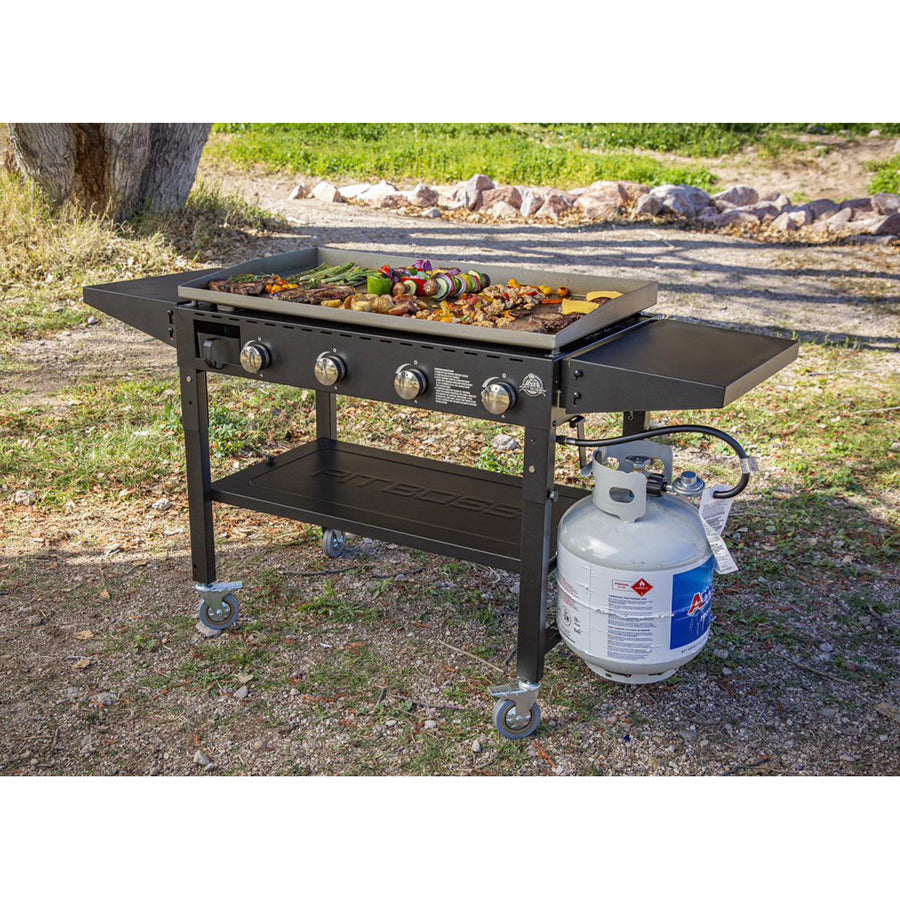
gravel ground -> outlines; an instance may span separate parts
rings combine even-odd
[[[187,505],[177,479],[167,486],[171,509],[153,510],[161,486],[148,484],[146,495],[96,504],[90,497],[55,510],[6,504],[0,558],[0,768],[6,774],[440,773],[479,774],[900,774],[900,600],[896,572],[876,573],[861,586],[814,567],[787,581],[761,576],[720,581],[716,621],[708,648],[676,677],[650,687],[618,687],[601,682],[563,647],[550,653],[541,698],[544,725],[530,742],[501,742],[490,726],[486,687],[512,675],[517,580],[509,574],[357,538],[340,561],[323,560],[316,530],[238,510],[217,511],[220,574],[245,580],[241,628],[211,640],[195,630],[187,544]],[[441,258],[642,276],[660,281],[659,312],[866,348],[896,350],[900,260],[896,249],[880,246],[777,246],[671,228],[618,227],[468,226],[408,218],[352,207],[288,201],[289,183],[259,182],[244,186],[289,221],[284,234],[261,242],[247,238],[245,257],[319,242]],[[59,394],[77,378],[102,381],[172,372],[174,352],[108,319],[99,325],[18,346],[3,364],[24,402],[63,406]],[[833,515],[860,518],[886,531],[875,507],[865,509],[837,499]],[[765,535],[748,501],[729,526]],[[878,357],[876,377],[897,369],[893,354]],[[778,490],[777,476],[762,473],[757,485]],[[347,400],[347,415],[367,406]]]

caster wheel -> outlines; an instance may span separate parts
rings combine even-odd
[[[502,737],[512,740],[519,740],[534,734],[540,722],[540,706],[535,702],[532,707],[527,718],[520,722],[516,721],[515,702],[511,700],[499,700],[495,705],[493,713],[493,724]]]
[[[346,537],[344,532],[340,530],[330,529],[323,530],[323,551],[329,558],[336,559],[342,556],[344,552],[346,544]]]
[[[198,616],[201,623],[212,630],[224,630],[234,625],[238,619],[239,611],[239,603],[233,594],[229,593],[222,598],[219,609],[211,607],[207,600],[202,600],[199,607]]]

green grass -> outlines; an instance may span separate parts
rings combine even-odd
[[[900,153],[886,160],[869,163],[868,168],[874,173],[869,185],[869,193],[874,194],[882,192],[900,193]]]
[[[77,496],[114,497],[119,491],[183,476],[184,456],[176,379],[167,377],[80,384],[58,396],[64,405],[62,412],[44,407],[21,406],[18,395],[0,395],[0,484],[11,491],[26,485],[38,493],[41,504],[56,507]],[[213,459],[223,467],[231,460],[265,452],[267,448],[284,447],[310,419],[311,400],[304,392],[280,386],[245,386],[236,380],[211,381],[210,443]],[[272,417],[273,407],[281,413]]]
[[[209,157],[225,159],[247,168],[255,165],[320,177],[366,179],[424,180],[439,183],[466,179],[479,171],[502,183],[553,185],[562,188],[579,187],[600,179],[629,180],[653,186],[665,183],[681,183],[709,189],[716,180],[705,166],[675,164],[654,159],[647,152],[703,159],[733,155],[752,145],[762,159],[775,162],[808,146],[798,139],[811,131],[832,134],[865,135],[876,126],[884,136],[900,134],[900,123],[865,124],[681,123],[224,123],[215,126],[214,133],[227,137],[211,143],[205,151]]]
[[[442,182],[466,179],[480,171],[503,183],[550,184],[563,188],[584,185],[600,179],[624,179],[652,185],[674,182],[709,188],[714,180],[709,171],[699,166],[667,165],[649,157],[620,152],[596,152],[602,148],[585,146],[578,132],[554,134],[554,126],[524,126],[508,124],[473,124],[313,123],[309,124],[219,125],[215,130],[229,139],[211,143],[206,152],[214,158],[224,158],[245,167],[261,164],[270,168],[324,177],[414,179]]]

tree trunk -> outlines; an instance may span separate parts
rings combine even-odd
[[[194,180],[199,159],[210,130],[210,124],[174,123],[116,123],[110,124],[10,123],[9,136],[15,162],[20,171],[35,182],[53,203],[75,202],[87,211],[105,213],[120,221],[142,211],[172,211],[184,206]]]

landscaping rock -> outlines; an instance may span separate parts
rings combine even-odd
[[[339,190],[332,184],[326,181],[322,181],[315,185],[310,193],[312,197],[322,202],[329,203],[336,203],[343,202],[344,199]]]
[[[851,199],[843,201],[840,205],[840,210],[849,209],[853,211],[853,219],[857,218],[866,213],[870,213],[875,209],[871,198],[859,198],[857,199]]]
[[[197,750],[193,757],[193,762],[197,765],[205,768],[207,766],[211,764],[210,760],[201,750]]]
[[[307,187],[304,184],[300,183],[292,190],[289,196],[288,200],[298,200],[306,198],[309,194]]]
[[[502,202],[515,208],[517,213],[522,204],[522,195],[516,187],[512,186],[504,186],[486,190],[480,194],[474,208],[476,211],[482,209],[488,210],[493,204]]]
[[[170,500],[166,497],[162,497],[156,501],[152,505],[152,509],[159,511],[166,511],[171,508],[172,505]]]
[[[760,220],[755,213],[740,209],[735,209],[726,212],[719,215],[717,224],[724,226],[728,226],[738,224],[758,224]]]
[[[760,202],[746,210],[755,216],[759,220],[763,222],[768,222],[772,221],[780,215],[781,209],[773,203],[769,202]]]
[[[795,231],[798,229],[798,225],[793,221],[789,213],[783,212],[776,218],[772,221],[771,225],[773,229],[789,232]]]
[[[783,211],[791,206],[791,202],[789,197],[783,194],[778,194],[771,202]]]
[[[102,706],[107,707],[113,705],[117,700],[117,696],[109,692],[102,692],[95,695],[91,698],[94,702]]]
[[[738,185],[712,196],[713,201],[722,201],[730,203],[738,207],[752,206],[758,202],[759,198],[757,191],[751,187],[746,185]]]
[[[357,201],[380,208],[392,208],[403,204],[406,198],[394,185],[384,180],[382,180],[357,196]]]
[[[603,201],[621,204],[628,202],[629,195],[624,183],[609,181],[598,181],[591,184],[585,191],[581,193],[580,197],[591,196]]]
[[[653,189],[639,201],[639,205],[648,198],[655,197],[661,201],[661,210],[671,212],[689,218],[694,218],[703,209],[709,206],[711,202],[709,195],[703,190],[683,185],[664,185]]]
[[[32,506],[36,500],[36,495],[34,491],[26,490],[17,490],[13,496],[13,503],[17,505]]]
[[[482,209],[485,213],[493,218],[497,219],[516,218],[520,216],[519,209],[513,205],[504,201],[500,200],[493,202],[489,207]]]
[[[716,227],[720,224],[720,214],[714,206],[710,206],[700,211],[700,212],[697,216],[697,221],[699,224]]]
[[[423,211],[420,215],[424,218],[438,218],[442,217],[441,211],[438,207],[434,206],[427,209]]]
[[[199,621],[195,623],[195,630],[205,638],[210,639],[220,637],[225,633],[221,630],[210,628]]]
[[[882,215],[888,215],[892,213],[900,211],[900,196],[892,193],[878,193],[871,198],[872,206],[873,210]]]
[[[605,199],[586,192],[575,200],[574,207],[580,209],[588,218],[607,220],[615,217],[623,212],[623,208],[619,201]]]
[[[779,196],[782,196],[779,190],[773,189],[759,194],[759,200],[762,201],[774,202]],[[715,194],[714,197],[715,200]]]
[[[877,221],[871,228],[869,233],[873,235],[883,235],[900,236],[900,212],[896,212]]]
[[[357,198],[362,194],[371,189],[372,185],[369,183],[358,183],[340,188],[340,193],[343,198],[348,200]]]
[[[241,700],[247,698],[249,693],[249,689],[247,685],[243,685],[235,690],[232,695],[236,699]]]
[[[546,218],[554,220],[558,219],[560,214],[570,207],[571,201],[564,195],[560,193],[551,193],[546,198],[538,211],[535,215],[539,218]]]
[[[853,208],[844,208],[839,210],[825,221],[826,226],[828,230],[836,231],[845,229],[849,224],[853,216]]]
[[[459,184],[454,194],[454,199],[461,201],[469,210],[474,210],[480,196],[484,191],[492,189],[496,187],[493,181],[485,175],[481,174],[473,175],[468,181]]]
[[[544,190],[536,189],[527,189],[521,192],[521,200],[520,213],[524,216],[532,216],[536,214],[543,204],[547,196],[548,192]]]
[[[656,216],[661,212],[663,204],[661,198],[651,192],[641,197],[636,204],[635,213],[638,215]]]
[[[810,210],[804,207],[802,207],[796,210],[789,210],[788,214],[794,224],[801,227],[810,224],[813,220],[813,216]]]
[[[420,182],[410,191],[406,193],[406,197],[411,205],[419,207],[432,207],[439,201],[439,195],[434,189]]]
[[[624,189],[627,202],[635,202],[645,195],[649,193],[650,188],[645,185],[634,182],[626,181],[617,182],[621,190]]]
[[[834,201],[826,199],[819,199],[805,204],[799,209],[806,209],[810,214],[812,221],[818,221],[827,218],[835,213],[839,210],[839,206]]]

